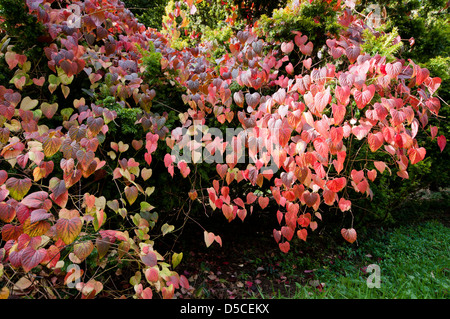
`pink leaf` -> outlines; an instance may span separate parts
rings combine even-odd
[[[440,135],[437,139],[437,142],[439,147],[441,151],[442,153],[446,145],[446,137],[444,135]]]
[[[28,272],[35,267],[40,264],[40,263],[46,256],[46,250],[43,248],[38,249],[40,250],[35,250],[33,247],[29,246],[24,249],[20,251],[20,258],[22,266],[26,273],[27,272]]]
[[[342,197],[339,201],[339,204],[338,204],[341,211],[343,212],[347,211],[351,209],[351,201],[349,200],[347,200],[343,198]]]

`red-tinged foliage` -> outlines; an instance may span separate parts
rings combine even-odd
[[[408,178],[408,166],[423,161],[427,152],[415,139],[419,131],[426,129],[429,117],[438,115],[441,104],[435,93],[442,81],[410,60],[387,61],[385,56],[367,54],[362,47],[364,30],[372,30],[351,9],[353,1],[340,2],[332,6],[342,27],[338,36],[329,36],[321,58],[317,56],[318,46],[301,30],[291,30],[292,37],[276,43],[256,34],[257,25],[238,32],[225,42],[227,53],[217,59],[213,58],[214,42],[202,42],[176,50],[172,46],[180,35],[173,27],[184,14],[178,1],[164,26],[164,33],[145,28],[118,0],[65,1],[80,8],[81,22],[77,27],[67,23],[72,12],[55,4],[53,0],[26,0],[28,10],[46,30],[43,54],[44,66],[9,46],[4,56],[7,69],[15,73],[8,88],[0,85],[0,219],[6,257],[1,262],[26,273],[38,267],[58,272],[67,259],[76,264],[90,258],[100,264],[108,261],[132,260],[140,271],[129,279],[135,298],[151,299],[157,292],[161,298],[172,299],[177,290],[190,289],[187,279],[174,272],[155,248],[153,239],[171,232],[174,226],[157,224],[159,216],[147,201],[154,189],[149,187],[157,162],[163,163],[171,178],[181,177],[190,187],[185,196],[189,203],[201,202],[204,208],[221,211],[229,223],[238,217],[244,223],[254,208],[275,212],[281,229],[273,229],[273,236],[281,251],[288,254],[295,233],[303,241],[328,218],[323,206],[335,207],[344,213],[353,215],[349,192],[372,198],[371,183],[386,170],[397,169],[397,176]],[[161,74],[166,82],[183,88],[182,100],[185,104],[168,130],[168,114],[152,114],[152,101],[161,85],[153,87],[144,82],[146,53],[157,51],[161,56]],[[106,92],[122,107],[144,110],[133,124],[144,133],[125,142],[109,131],[119,114],[107,105],[97,105],[92,97]],[[75,281],[82,298],[89,299],[103,293],[103,283],[89,277],[87,268],[82,278],[80,272],[62,273],[64,284]],[[194,155],[200,148],[203,156],[220,157],[210,181],[197,182],[199,164],[194,157],[180,160],[175,156],[177,148]],[[83,191],[83,184],[94,184],[103,179],[118,189],[115,196]],[[215,135],[211,127],[218,123],[237,130],[232,141]],[[380,157],[375,160],[356,160],[355,143]],[[223,244],[220,235],[204,230],[204,245]],[[343,228],[340,235],[351,244],[356,240],[356,230]],[[442,135],[436,138],[440,151],[444,149],[447,139]],[[108,228],[117,218],[125,223],[117,230]],[[81,82],[87,97],[75,96]],[[188,9],[193,12],[194,1],[187,1]],[[432,138],[437,136],[438,128],[431,127]],[[192,138],[199,128],[202,140]],[[237,192],[245,184],[245,193]],[[239,151],[247,162],[242,163]]]
[[[344,239],[349,242],[351,243],[355,242],[357,238],[357,234],[355,229],[352,228],[348,229],[343,229],[345,228],[341,229],[341,233]]]

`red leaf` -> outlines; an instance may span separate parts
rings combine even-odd
[[[309,38],[305,35],[302,36],[301,34],[302,33],[298,34],[294,37],[295,44],[299,47],[304,44],[305,44],[308,39]]]
[[[318,200],[320,203],[320,198],[319,194],[315,193],[310,193],[309,191],[305,191],[302,195],[306,205],[309,207],[312,207],[317,204]]]
[[[79,215],[78,211],[74,210],[68,210],[64,208],[59,211],[59,218],[55,225],[58,237],[63,240],[63,242],[67,245],[73,242],[78,236],[81,231],[83,223]]]
[[[141,259],[146,266],[152,267],[156,265],[157,263],[157,256],[155,252],[151,250],[149,250],[148,253],[142,256],[141,255]]]
[[[21,200],[28,192],[31,187],[32,183],[31,179],[27,178],[23,179],[19,179],[12,177],[6,181],[6,187],[9,191],[11,197],[17,200]]]
[[[289,241],[291,240],[294,234],[294,230],[291,228],[287,226],[283,226],[281,229],[281,234]]]
[[[343,198],[342,197],[339,201],[339,204],[338,204],[341,211],[343,212],[347,211],[351,209],[351,201],[349,200],[347,200]]]
[[[376,132],[378,133],[369,133],[368,136],[368,142],[370,150],[373,152],[377,151],[383,144],[384,142],[384,138],[382,133],[380,132]]]
[[[310,58],[307,59],[302,61],[303,65],[306,69],[310,70],[312,63],[312,59]]]
[[[189,175],[190,171],[190,169],[186,162],[185,161],[181,161],[177,163],[177,167],[179,168],[182,175],[185,178]]]
[[[285,242],[283,243],[279,243],[279,247],[280,249],[283,253],[287,253],[290,249],[290,245],[289,242]]]
[[[353,169],[351,172],[351,178],[355,181],[353,182],[357,183],[361,182],[364,177],[364,172],[363,170],[357,171]]]
[[[20,258],[22,266],[25,272],[29,271],[41,263],[41,262],[46,256],[46,250],[43,248],[39,248],[41,249],[37,250],[30,246],[29,246],[24,249],[20,251]]]
[[[49,218],[54,215],[50,214],[52,213],[47,213],[47,210],[43,209],[37,209],[31,212],[30,220],[31,225],[32,224],[39,221],[48,219]]]
[[[284,41],[281,45],[281,51],[286,54],[288,54],[293,50],[294,46],[294,45],[293,41],[291,41],[287,43],[285,42]]]
[[[228,165],[226,164],[217,164],[216,167],[216,169],[219,175],[222,179],[224,178],[228,170]]]
[[[44,191],[39,191],[30,194],[24,198],[22,199],[21,203],[26,206],[30,208],[41,209],[49,210],[52,206],[51,202],[48,198],[48,193]]]
[[[349,46],[345,51],[346,55],[348,58],[350,62],[350,63],[354,63],[357,59],[360,54],[360,47],[358,46]]]
[[[336,98],[340,104],[344,105],[342,106],[347,106],[347,105],[349,102],[350,92],[350,88],[349,86],[345,86],[341,87],[340,86],[336,86],[335,93]]]
[[[342,127],[332,127],[330,131],[330,137],[333,144],[336,145],[343,140],[344,131]]]
[[[8,173],[4,170],[0,170],[0,186],[4,184],[8,177]]]
[[[322,136],[320,136],[316,138],[313,143],[315,149],[322,157],[327,158],[329,152],[329,148],[325,138]]]
[[[159,272],[157,268],[158,267],[150,267],[152,268],[148,268],[145,272],[145,278],[150,282],[154,282],[158,281],[159,277]]]
[[[385,67],[386,72],[388,76],[392,79],[396,79],[397,77],[401,72],[403,67],[401,62],[396,62],[392,64],[391,63],[387,63]]]
[[[298,225],[305,228],[309,226],[311,219],[311,214],[309,213],[305,213],[307,214],[302,214],[297,220]]]
[[[257,198],[257,196],[255,195],[251,192],[247,194],[246,199],[246,203],[248,204],[252,204]]]
[[[437,142],[439,147],[441,151],[442,153],[446,145],[446,137],[444,135],[440,135],[437,139]]]
[[[18,226],[10,224],[6,224],[6,225],[2,227],[1,231],[2,235],[2,239],[5,241],[12,240],[16,240],[20,237],[19,236],[23,234],[23,226],[21,225]]]
[[[330,90],[328,87],[328,89],[322,92],[317,92],[315,96],[314,97],[314,103],[315,111],[319,113],[322,113],[326,106],[331,102],[331,97]]]
[[[367,175],[369,179],[373,182],[376,179],[377,175],[377,171],[374,169],[367,171]]]
[[[308,233],[306,229],[301,229],[297,231],[297,236],[301,239],[305,241],[306,241]]]
[[[54,245],[52,245],[47,249],[46,254],[46,256],[43,261],[40,262],[50,268],[56,267],[56,265],[60,259],[60,248]]]
[[[372,99],[375,93],[375,86],[372,84],[362,91],[356,90],[353,92],[354,98],[358,108],[361,109],[365,107]]]
[[[424,147],[419,147],[421,148],[410,148],[408,151],[408,155],[411,161],[411,164],[415,164],[421,161],[425,158],[426,150]]]
[[[303,44],[299,46],[300,50],[304,55],[308,55],[308,56],[312,54],[313,48],[314,46],[312,42],[310,40],[307,44]]]
[[[258,202],[261,208],[264,209],[268,206],[269,202],[269,198],[265,197],[258,197]]]
[[[336,193],[328,189],[326,189],[325,191],[324,189],[323,195],[324,201],[326,204],[332,206],[335,201],[337,197]]]
[[[341,229],[341,233],[344,239],[349,242],[351,243],[355,242],[357,238],[357,234],[355,229],[352,228],[348,229],[343,229],[345,228]]]
[[[340,177],[342,178],[336,178],[327,182],[326,185],[330,190],[336,193],[343,189],[345,187],[346,183],[347,182],[345,177]]]
[[[204,234],[204,239],[207,247],[209,247],[215,240],[221,247],[222,245],[222,241],[220,236],[215,234],[211,232],[207,232],[205,229]]]
[[[336,105],[337,104],[332,104],[332,109],[334,121],[334,125],[338,125],[342,123],[343,120],[346,113],[346,109],[345,106],[344,106],[339,103]]]
[[[281,239],[281,231],[279,231],[275,229],[273,231],[273,236],[276,242],[277,242],[278,244]]]
[[[380,161],[375,161],[374,164],[377,170],[382,174],[384,171],[386,167],[386,164],[384,162]]]
[[[0,220],[1,220],[6,223],[10,223],[15,217],[16,215],[16,211],[14,207],[10,204],[9,203],[1,202],[0,205]]]

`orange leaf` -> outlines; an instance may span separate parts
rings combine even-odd
[[[287,253],[290,249],[290,244],[289,242],[285,242],[283,243],[279,243],[279,247],[280,249],[283,253]]]
[[[83,222],[79,215],[78,211],[74,210],[68,210],[64,208],[59,212],[59,218],[55,225],[58,237],[63,240],[64,243],[68,245],[74,241],[80,233],[82,228]]]
[[[330,190],[336,193],[343,189],[345,187],[346,183],[346,178],[344,177],[340,177],[342,178],[336,178],[327,182],[326,185],[328,188]]]
[[[269,202],[269,198],[265,197],[259,197],[258,200],[258,202],[261,208],[264,209],[268,206]]]
[[[355,242],[357,238],[357,234],[355,229],[351,228],[350,229],[346,229],[342,228],[341,231],[341,233],[344,239],[349,242],[351,243]]]
[[[306,229],[301,229],[297,231],[297,236],[301,239],[305,241],[306,241],[307,237],[308,234]]]

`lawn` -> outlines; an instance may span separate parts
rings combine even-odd
[[[427,299],[448,298],[450,286],[450,260],[449,255],[450,229],[437,221],[429,221],[421,225],[417,225],[402,227],[365,242],[355,249],[349,248],[342,248],[342,254],[333,259],[314,270],[314,276],[307,285],[296,283],[294,292],[289,297],[294,298],[344,298],[359,299],[368,298],[407,299],[414,298]],[[376,287],[376,266],[379,270],[379,285]],[[280,290],[277,297],[284,297]],[[368,265],[375,265],[368,269]]]
[[[266,234],[248,234],[238,241],[234,240],[225,241],[223,247],[193,250],[184,260],[185,272],[192,284],[198,288],[187,298],[248,298],[283,299],[287,298],[310,299],[348,299],[376,299],[380,298],[393,299],[444,299],[449,298],[450,280],[450,260],[449,256],[450,230],[447,220],[448,212],[440,210],[439,214],[426,214],[426,218],[417,220],[416,222],[386,229],[375,229],[364,234],[352,245],[345,242],[330,242],[328,237],[317,235],[316,239],[306,242],[294,241],[293,249],[287,254],[283,254]],[[376,275],[379,275],[379,285],[377,285]]]

